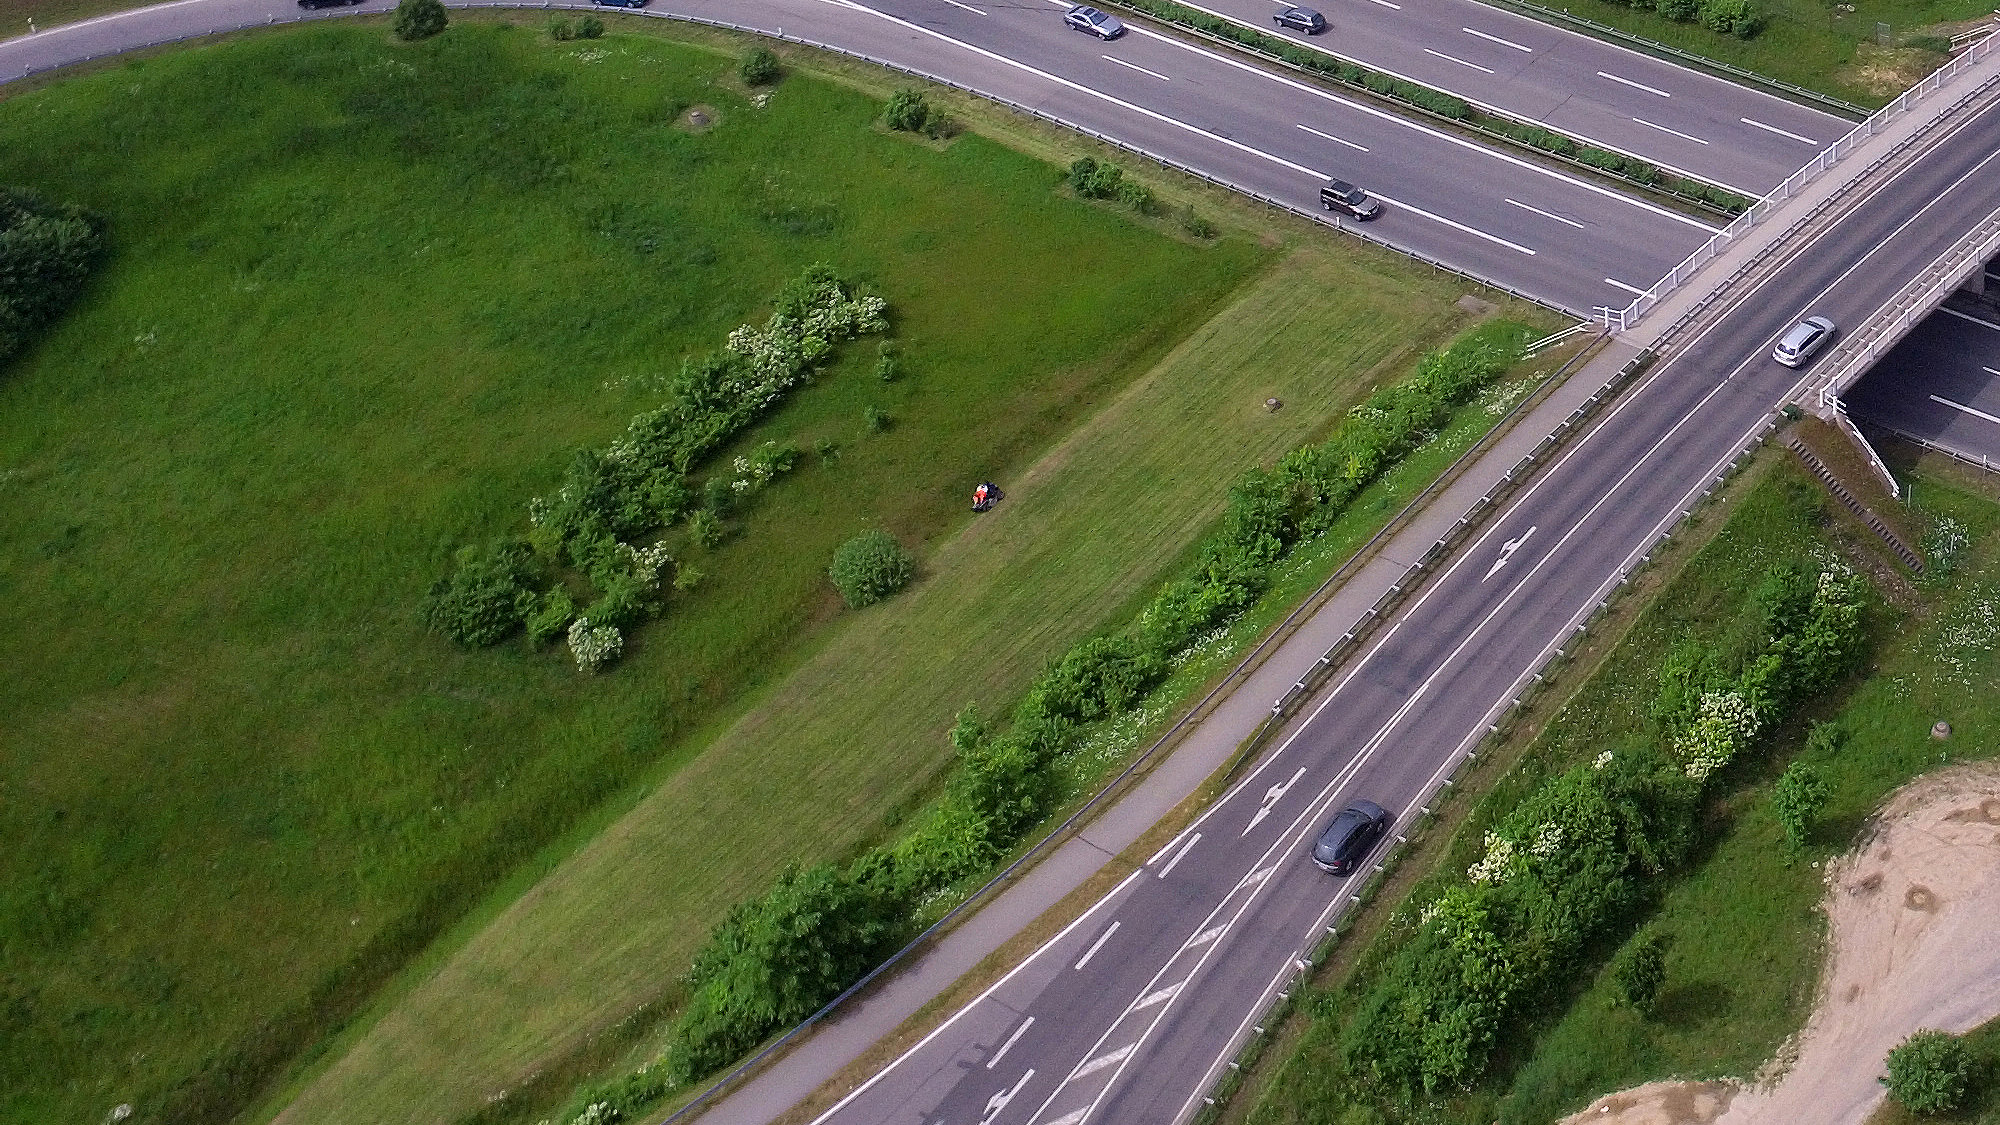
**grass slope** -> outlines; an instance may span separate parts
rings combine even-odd
[[[783,862],[847,854],[884,835],[928,794],[952,757],[943,733],[966,702],[1001,714],[1040,668],[1085,630],[1120,619],[1222,508],[1226,483],[1244,468],[1309,439],[1376,383],[1402,377],[1410,360],[1464,318],[1448,282],[1401,268],[1389,274],[1309,250],[1291,257],[1172,353],[1159,367],[1018,478],[1001,480],[1009,499],[939,549],[912,592],[866,612],[717,741],[702,758],[666,781],[486,927],[395,1007],[284,1111],[285,1122],[443,1121],[517,1081],[541,1057],[669,989],[710,924],[733,902],[760,890]],[[1286,403],[1276,414],[1263,408],[1270,396]]]
[[[1196,247],[1053,192],[1055,170],[971,135],[941,149],[877,131],[878,102],[795,78],[760,108],[731,91],[732,60],[648,38],[558,45],[528,30],[467,25],[412,47],[360,26],[279,33],[127,65],[0,103],[0,177],[107,213],[116,255],[77,313],[0,379],[0,602],[0,840],[0,1120],[95,1119],[120,1102],[221,1121],[274,1066],[317,1039],[506,873],[640,773],[684,763],[743,701],[811,651],[835,609],[822,572],[834,544],[864,525],[885,524],[917,547],[958,529],[969,482],[1021,465],[1092,414],[1272,256],[1243,239]],[[843,444],[762,496],[738,538],[696,564],[710,576],[604,678],[577,677],[560,653],[458,653],[416,627],[416,604],[456,543],[521,527],[526,499],[552,483],[569,449],[605,441],[654,398],[642,386],[753,317],[775,286],[820,258],[879,284],[894,306],[907,378],[885,386],[859,349],[750,435]],[[673,123],[694,102],[716,107],[720,125],[697,135]],[[874,403],[899,419],[887,434],[868,436],[861,412]]]

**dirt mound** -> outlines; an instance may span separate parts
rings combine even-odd
[[[1829,865],[1824,910],[1829,918],[1830,958],[1817,1007],[1796,1044],[1796,1060],[1775,1083],[1748,1089],[1725,1083],[1661,1082],[1606,1096],[1564,1123],[1579,1125],[1859,1125],[1884,1095],[1877,1079],[1889,1048],[1923,1026],[1963,1032],[2000,1014],[2000,928],[2000,763],[1959,766],[1917,780],[1892,796],[1856,852]]]

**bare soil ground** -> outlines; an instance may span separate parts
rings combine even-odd
[[[1824,909],[1829,919],[1829,960],[1818,1005],[1789,1055],[1794,1059],[1781,1075],[1766,1083],[1660,1082],[1608,1095],[1565,1121],[1566,1125],[1859,1125],[1879,1104],[1884,1092],[1877,1080],[1889,1049],[1917,1028],[1967,1031],[2000,1013],[2000,871],[2000,762],[1950,768],[1914,781],[1892,796],[1854,853],[1829,865]]]

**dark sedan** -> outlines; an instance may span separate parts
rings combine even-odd
[[[1350,874],[1370,852],[1386,831],[1393,819],[1387,811],[1367,800],[1357,800],[1335,818],[1321,834],[1313,849],[1313,861],[1324,870],[1342,876]]]

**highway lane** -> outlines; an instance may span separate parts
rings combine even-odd
[[[1773,341],[1804,314],[1857,324],[1972,224],[2000,206],[2000,111],[1992,106],[1940,141],[1923,159],[1854,203],[1849,213],[1653,372],[1514,502],[1338,680],[1248,777],[1061,937],[821,1120],[842,1123],[978,1122],[982,1125],[1066,1125],[1181,1121],[1208,1087],[1234,1036],[1343,904],[1346,884],[1319,871],[1306,855],[1310,836],[1346,801],[1367,796],[1409,819],[1417,802],[1519,691],[1529,669],[1566,640],[1806,376],[1769,359]]]
[[[1945,308],[1934,312],[1876,364],[1842,400],[1854,416],[1901,433],[1919,437],[1966,456],[2000,464],[2000,313],[1984,306],[1976,308]]]
[[[1330,26],[1316,37],[1273,27],[1270,17],[1286,0],[1181,0],[1218,16],[1278,34],[1342,58],[1453,93],[1489,111],[1543,124],[1606,148],[1760,198],[1852,126],[1845,118],[1473,0],[1308,0],[1323,9]]]
[[[1143,28],[1109,45],[1070,31],[1060,23],[1061,6],[1035,0],[1007,8],[941,0],[659,0],[649,9],[788,32],[980,88],[1300,207],[1315,208],[1318,188],[1329,174],[1356,181],[1384,198],[1388,211],[1369,228],[1380,237],[1582,314],[1603,305],[1621,306],[1707,238],[1713,225],[1513,154],[1504,153],[1238,59]],[[298,15],[290,0],[179,0],[170,3],[0,43],[0,79],[74,59],[233,24]],[[388,0],[371,0],[359,10],[381,10]]]

